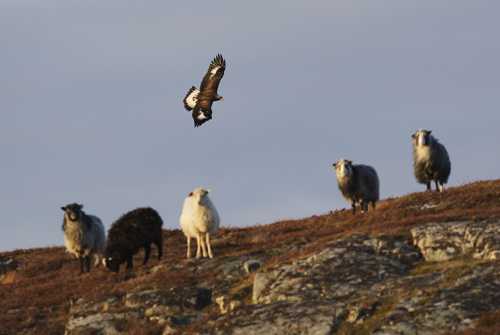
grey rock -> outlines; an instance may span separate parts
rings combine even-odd
[[[71,315],[78,314],[87,314],[99,312],[106,312],[114,307],[118,306],[120,301],[121,301],[120,297],[112,296],[108,296],[97,300],[84,303],[83,299],[79,299],[75,302],[72,301],[69,312]]]
[[[152,290],[130,293],[126,295],[125,307],[147,309],[152,313],[151,308],[163,308],[165,314],[176,314],[180,312],[200,310],[211,303],[211,295],[208,290],[194,286],[186,286],[182,287],[174,287],[167,291],[158,291]]]
[[[483,221],[474,223],[466,222],[457,222],[435,223],[428,224],[414,228],[411,231],[414,240],[414,244],[418,246],[426,261],[436,261],[438,262],[447,261],[472,251],[474,259],[479,259],[494,260],[500,258],[500,222],[487,223]]]
[[[496,260],[500,259],[500,222],[487,224],[482,232],[477,239],[476,246],[476,250],[473,256],[476,259]]]
[[[427,224],[423,226],[414,228],[411,231],[414,240],[414,244],[419,247],[426,261],[447,261],[463,254],[462,247],[466,230],[470,222],[449,222],[447,223],[437,223]]]
[[[235,312],[230,318],[222,317],[217,321],[226,321],[226,326],[214,332],[214,334],[225,334],[229,333],[237,335],[258,334],[313,334],[324,335],[331,334],[335,331],[340,319],[339,316],[344,307],[344,304],[334,305],[330,304],[326,305],[295,303],[291,303],[287,301],[281,301],[268,304],[251,305],[243,307]]]
[[[127,317],[132,317],[139,318],[141,313],[135,312],[128,312],[126,313],[102,313],[94,314],[84,317],[71,318],[66,327],[65,335],[70,335],[74,333],[79,333],[83,329],[88,329],[90,328],[99,331],[100,334],[107,335],[114,335],[121,334],[114,326],[114,321]]]

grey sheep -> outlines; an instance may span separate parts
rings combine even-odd
[[[451,164],[448,153],[443,145],[439,143],[437,139],[432,136],[430,131],[419,129],[416,133],[412,135],[413,141],[413,149],[414,173],[416,178],[419,183],[427,185],[427,191],[431,191],[431,180],[434,180],[436,185],[436,191],[443,192],[443,184],[447,183],[451,170]],[[440,185],[438,189],[438,181]]]
[[[91,215],[87,215],[82,211],[83,205],[79,205],[75,203],[60,208],[65,212],[62,228],[65,238],[65,243],[67,251],[73,253],[80,261],[80,274],[84,272],[83,265],[85,259],[88,273],[90,270],[90,256],[95,255],[95,265],[97,266],[99,262],[99,256],[102,255],[105,245],[105,232],[104,227],[101,221],[98,217]]]
[[[355,213],[355,204],[359,203],[363,212],[368,210],[368,203],[372,203],[374,210],[375,208],[375,204],[379,199],[379,180],[375,169],[370,166],[364,165],[353,165],[351,161],[346,160],[342,158],[337,163],[333,165],[336,170],[336,174],[338,182],[338,186],[342,194],[348,202],[352,204],[353,216]]]

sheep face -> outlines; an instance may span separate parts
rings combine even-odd
[[[211,192],[210,191],[208,188],[208,190],[204,190],[201,188],[197,188],[199,189],[196,189],[191,193],[188,195],[193,198],[196,203],[201,206],[206,206],[207,204],[207,199],[206,195]]]
[[[430,137],[431,131],[427,131],[422,129],[419,129],[416,133],[412,135],[413,141],[414,139],[414,146],[417,147],[421,147],[428,146],[430,142]]]
[[[111,257],[107,258],[104,258],[102,261],[103,265],[107,267],[107,268],[116,273],[119,271],[120,263],[117,259],[114,259]]]
[[[353,175],[352,174],[352,161],[346,160],[342,158],[337,162],[339,163],[333,164],[333,165],[337,172],[336,173],[338,178],[348,178]]]
[[[81,211],[80,211],[83,207],[83,205],[79,205],[75,203],[73,204],[68,205],[65,207],[61,207],[62,210],[66,212],[68,219],[72,221],[77,221],[79,220],[81,215]]]

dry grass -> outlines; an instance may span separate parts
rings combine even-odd
[[[81,298],[88,301],[111,295],[122,296],[127,292],[153,288],[161,290],[180,285],[190,285],[221,277],[218,270],[207,270],[205,274],[165,267],[153,273],[148,273],[151,268],[160,264],[173,265],[185,262],[186,242],[181,230],[164,231],[165,256],[161,262],[154,260],[156,252],[154,246],[150,262],[145,266],[141,265],[143,253],[134,257],[134,269],[124,272],[124,265],[117,275],[102,267],[92,269],[90,273],[79,275],[78,261],[61,247],[19,250],[0,254],[0,261],[14,258],[21,263],[17,270],[1,269],[0,294],[0,334],[28,333],[41,334],[63,334],[68,318],[69,298]],[[292,251],[269,259],[264,267],[271,267],[282,262],[305,257],[318,250],[327,242],[355,233],[370,234],[378,237],[397,236],[408,239],[411,227],[430,222],[495,220],[500,218],[500,180],[478,182],[447,189],[444,193],[422,192],[384,200],[379,203],[376,210],[353,216],[350,209],[337,211],[299,220],[289,220],[243,228],[221,228],[214,237],[212,244],[215,254],[233,256],[255,253],[268,253],[271,249],[285,245],[315,243],[313,247]],[[150,323],[138,325],[155,335],[161,327]],[[131,333],[140,331],[125,319],[119,326]],[[433,208],[419,210],[411,206],[420,206],[426,202],[438,205]],[[30,318],[37,321],[29,323]],[[249,283],[242,283],[243,288]]]

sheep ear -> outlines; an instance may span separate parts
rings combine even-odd
[[[354,162],[351,160],[347,162],[351,163],[349,164],[352,164]]]
[[[66,207],[62,207],[60,208],[64,211],[66,211]]]
[[[432,132],[433,131],[428,131],[428,134],[431,134]]]
[[[83,205],[79,205],[79,207],[81,210],[84,206]]]
[[[333,164],[333,166],[336,170],[337,164],[337,163]]]
[[[189,197],[190,197],[194,194],[193,193],[194,192],[189,193]]]
[[[208,189],[207,188],[206,193],[210,193],[210,189]]]

